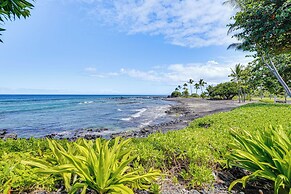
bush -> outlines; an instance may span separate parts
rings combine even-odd
[[[174,97],[180,97],[182,95],[180,91],[173,91],[171,94],[172,99]]]
[[[42,188],[46,188],[47,192],[53,190],[54,188],[55,181],[53,177],[45,176],[38,176],[35,170],[28,166],[21,164],[21,160],[26,158],[27,159],[31,156],[27,153],[4,153],[0,158],[0,192],[5,194],[13,192],[18,193],[23,193],[21,192]]]
[[[200,96],[198,94],[194,93],[190,95],[192,96],[190,97],[199,98]]]
[[[69,193],[75,193],[82,188],[82,193],[86,193],[86,189],[89,188],[99,193],[133,193],[133,189],[148,189],[153,181],[161,174],[157,171],[151,170],[147,173],[145,173],[143,168],[135,164],[135,168],[129,166],[136,157],[131,155],[131,149],[124,149],[124,146],[129,143],[130,139],[124,140],[120,140],[120,138],[116,138],[113,142],[99,139],[95,141],[87,141],[82,139],[71,144],[67,144],[67,149],[53,140],[48,140],[54,157],[45,159],[35,159],[31,161],[23,161],[23,163],[38,167],[40,173],[61,175],[63,178],[66,185],[66,188]],[[72,182],[72,186],[68,185]],[[114,144],[111,147],[110,144]]]
[[[242,183],[245,188],[245,186],[247,181],[258,177],[270,180],[274,182],[274,193],[277,194],[291,193],[291,137],[289,132],[288,136],[281,127],[276,128],[270,127],[264,131],[260,131],[257,133],[251,134],[247,132],[241,132],[233,131],[232,136],[234,137],[235,143],[230,146],[234,149],[228,159],[232,165],[241,167],[253,173],[235,181],[230,185],[229,190],[230,190],[238,183]]]
[[[188,89],[187,89],[183,91],[182,94],[183,97],[189,97],[189,93]]]
[[[55,183],[56,179],[54,177],[46,176],[39,176],[35,173],[35,169],[33,169],[29,166],[22,165],[20,161],[34,157],[42,157],[43,153],[50,154],[47,142],[41,139],[29,138],[31,139],[19,139],[15,140],[11,139],[4,140],[0,140],[0,193],[5,193],[14,192],[20,193],[26,191],[36,190],[41,188],[50,191],[55,189]]]
[[[224,82],[226,83],[221,83],[216,86],[208,86],[207,90],[210,97],[211,98],[217,98],[228,100],[232,99],[236,94],[237,96],[238,91],[238,87],[236,83],[232,82]]]
[[[207,97],[207,93],[206,92],[202,92],[204,93],[201,93],[200,97],[201,95],[201,98],[205,99]]]

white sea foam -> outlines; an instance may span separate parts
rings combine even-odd
[[[83,102],[78,103],[80,104],[90,104],[94,102],[95,101],[85,101]]]
[[[146,116],[148,117],[139,125],[140,128],[150,125],[157,119],[166,115],[166,110],[167,110],[171,107],[168,105],[164,105],[166,106],[161,106],[152,108],[148,111]]]
[[[125,121],[129,121],[133,118],[129,117],[127,118],[122,118],[119,120]]]
[[[134,118],[142,117],[140,116],[146,111],[148,110],[145,108],[141,108],[143,109],[137,109],[134,111],[139,111],[135,113],[129,117],[120,119],[120,120],[125,121],[129,121],[133,119]]]
[[[123,111],[121,109],[117,109],[117,111]]]
[[[139,127],[140,128],[150,125],[153,121],[151,120],[149,121],[147,121],[140,124]]]
[[[135,111],[139,111],[131,116],[131,117],[136,118],[140,117],[147,109],[145,108],[141,108],[143,109],[138,109]]]

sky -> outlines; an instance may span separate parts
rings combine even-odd
[[[251,59],[245,58],[246,53],[239,51],[227,50],[228,45],[237,41],[227,35],[227,25],[231,22],[230,18],[235,12],[231,7],[222,4],[223,0],[72,0],[36,0],[30,18],[6,22],[1,26],[7,29],[0,38],[5,42],[0,45],[0,94],[138,94],[169,95],[178,85],[182,85],[191,78],[196,82],[200,79],[204,79],[208,84],[215,84],[229,80],[228,75],[235,64],[240,63],[245,64]]]

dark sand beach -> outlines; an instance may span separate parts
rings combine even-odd
[[[229,111],[235,108],[245,104],[250,103],[249,101],[244,103],[238,103],[238,101],[230,100],[211,100],[196,98],[169,98],[166,100],[177,102],[169,108],[166,112],[170,118],[174,118],[169,122],[162,123],[155,125],[149,125],[139,130],[130,131],[119,133],[112,134],[111,137],[121,136],[126,137],[145,137],[150,134],[156,132],[166,132],[172,130],[177,130],[182,129],[188,126],[191,121],[198,118],[208,115],[220,112],[224,112]]]

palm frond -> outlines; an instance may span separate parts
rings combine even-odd
[[[243,43],[233,43],[229,45],[227,49],[229,49],[242,50],[243,48]]]

